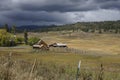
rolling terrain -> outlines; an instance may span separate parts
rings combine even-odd
[[[27,79],[30,77],[26,77],[27,76],[29,76],[30,69],[32,68],[32,65],[35,59],[37,60],[36,67],[34,70],[34,72],[32,74],[33,77],[31,79],[33,80],[37,78],[39,80],[65,80],[69,79],[70,80],[74,80],[75,78],[77,65],[80,59],[82,61],[81,66],[81,73],[80,71],[81,76],[78,77],[83,79],[84,77],[88,78],[90,74],[92,78],[92,79],[99,80],[98,77],[99,73],[101,69],[100,65],[102,64],[104,68],[104,77],[102,77],[106,80],[119,80],[120,76],[120,48],[120,42],[119,44],[120,39],[120,35],[118,34],[104,34],[92,33],[88,33],[81,31],[74,31],[76,32],[70,31],[52,31],[48,32],[29,32],[28,35],[29,39],[31,37],[37,37],[43,40],[48,44],[51,44],[56,42],[60,43],[64,43],[67,44],[68,48],[68,49],[61,48],[57,48],[49,51],[45,51],[37,50],[32,49],[32,46],[26,45],[24,44],[13,47],[0,47],[1,64],[0,67],[4,70],[0,72],[2,72],[8,68],[3,66],[2,64],[8,60],[6,60],[9,54],[11,53],[11,57],[12,57],[10,61],[14,61],[12,63],[16,62],[19,64],[13,65],[12,65],[13,67],[9,67],[11,71],[15,66],[16,67],[14,72],[10,73],[16,76],[18,78],[15,80],[18,80],[20,74],[22,79],[19,80],[23,80],[24,79],[24,75]],[[23,37],[24,34],[22,33],[17,33],[16,36],[19,37]],[[13,76],[8,76],[12,79],[15,77]],[[26,74],[22,74],[25,73],[24,70],[25,69],[26,70]],[[48,73],[48,77],[44,76]],[[4,75],[3,72],[0,76]],[[17,67],[20,66],[22,67]],[[21,73],[19,72],[22,71]],[[28,67],[29,65],[29,69]],[[42,74],[41,72],[42,70]]]

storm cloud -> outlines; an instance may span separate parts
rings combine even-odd
[[[41,25],[46,24],[65,24],[77,22],[85,21],[101,21],[116,20],[120,20],[120,0],[0,0],[0,24],[6,24],[4,23],[20,25],[29,24],[37,24]]]

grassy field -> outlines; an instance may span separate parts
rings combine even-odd
[[[29,33],[29,37],[33,37],[34,36],[39,37],[47,43],[50,44],[56,42],[60,42],[65,43],[69,46],[68,47],[73,49],[78,50],[78,53],[75,53],[71,51],[65,52],[64,52],[61,50],[57,52],[58,51],[43,51],[33,50],[32,47],[24,45],[20,45],[15,47],[0,47],[0,56],[6,56],[10,53],[12,53],[12,58],[15,60],[25,60],[26,62],[33,63],[34,59],[37,59],[37,62],[42,62],[46,64],[45,68],[48,64],[48,68],[51,64],[53,65],[57,65],[57,67],[61,69],[62,68],[58,66],[62,66],[66,69],[64,70],[68,70],[69,78],[71,72],[74,78],[75,77],[77,66],[80,59],[82,61],[81,68],[81,69],[83,73],[86,69],[89,73],[89,70],[95,74],[96,71],[97,73],[100,69],[100,65],[103,64],[105,75],[105,76],[104,80],[119,80],[120,78],[120,39],[120,35],[116,34],[91,34],[80,32],[76,32],[74,33],[70,32],[66,32],[62,31],[64,32],[57,32],[39,33]],[[44,80],[57,80],[55,79],[43,79]],[[23,34],[17,34],[17,36],[23,36]],[[67,80],[67,79],[56,79],[58,80]],[[68,80],[74,80],[73,78],[72,78]],[[38,79],[38,80],[42,80],[42,79]],[[51,70],[55,71],[52,69],[51,69]],[[43,74],[42,76],[44,77]],[[85,79],[80,79],[83,80]],[[79,52],[80,51],[82,52]],[[54,73],[55,75],[55,72]]]
[[[83,54],[72,54],[72,52],[70,52],[63,54],[61,50],[61,52],[56,54],[56,52],[48,52],[53,54],[41,54],[43,55],[36,54],[39,55],[40,59],[43,59],[43,61],[49,61],[60,62],[70,64],[70,63],[74,63],[74,65],[81,59],[85,60],[84,61],[84,63],[87,62],[92,64],[96,63],[95,64],[99,61],[101,62],[98,65],[102,63],[108,64],[110,65],[112,63],[118,63],[119,65],[120,59],[119,60],[120,54],[120,35],[118,34],[96,34],[80,32],[76,32],[72,33],[72,32],[63,31],[61,32],[56,32],[40,33],[29,33],[29,37],[31,37],[35,36],[40,38],[46,42],[48,44],[50,44],[56,42],[60,42],[65,43],[67,44],[69,48],[78,49],[76,50],[80,51],[78,50],[83,51]],[[32,50],[30,47],[26,47],[28,48],[23,51],[28,51],[28,52]],[[23,34],[18,34],[18,36],[23,36]],[[13,51],[20,51],[18,50],[14,50],[13,48]],[[87,52],[87,56],[86,54],[85,52]]]
[[[90,33],[78,32],[73,32],[75,33],[68,31],[70,32],[64,31],[60,32],[56,32],[40,33],[29,33],[30,36],[28,37],[35,36],[36,36],[42,39],[47,43],[50,44],[56,42],[60,42],[65,43],[69,46],[68,47],[77,49],[87,51],[91,51],[100,52],[100,53],[113,55],[120,54],[120,35],[118,34],[99,34],[95,33],[95,34]]]
[[[81,66],[81,72],[82,76],[79,76],[79,78],[83,77],[84,74],[86,77],[91,74],[92,74],[93,79],[97,80],[96,78],[99,74],[100,69],[100,65],[103,64],[104,70],[104,80],[119,80],[120,76],[120,55],[103,55],[95,56],[97,55],[80,54],[70,53],[66,53],[58,52],[60,53],[50,51],[46,52],[47,51],[38,51],[32,50],[32,48],[28,46],[18,46],[20,47],[10,48],[1,48],[0,55],[3,56],[8,56],[11,51],[12,55],[12,60],[18,62],[18,61],[22,61],[21,65],[24,66],[23,70],[25,69],[27,70],[27,75],[29,73],[29,69],[32,68],[32,64],[33,64],[35,58],[37,61],[37,67],[39,67],[40,65],[40,72],[43,71],[43,72],[41,75],[44,78],[46,74],[49,74],[49,77],[47,79],[37,79],[40,80],[50,80],[48,79],[52,77],[51,76],[64,74],[65,75],[61,77],[64,79],[59,79],[57,76],[57,80],[67,80],[65,79],[68,75],[69,79],[68,77],[69,80],[73,80],[75,79],[76,71],[79,60],[81,60],[82,61]],[[58,74],[56,73],[62,70],[62,69],[66,71],[63,73],[58,73]],[[47,73],[45,69],[49,70],[51,71]],[[35,70],[39,71],[39,68],[35,68]],[[55,70],[54,70],[53,66],[56,66]],[[54,79],[49,79],[52,80],[56,80],[56,78]],[[41,74],[37,74],[37,76],[41,76],[39,75]],[[26,75],[24,74],[22,77],[23,77]],[[41,68],[41,65],[42,66],[44,67]],[[56,71],[56,72],[52,72],[52,71]],[[28,71],[27,69],[29,67]],[[20,48],[23,47],[25,48]],[[24,64],[22,63],[25,62]],[[85,79],[80,79],[83,80]],[[42,65],[41,63],[42,61]],[[19,70],[15,70],[17,71]],[[20,72],[16,72],[18,73]],[[21,80],[23,80],[22,78]],[[32,80],[34,80],[33,78]],[[21,72],[21,69],[20,70]],[[57,71],[56,70],[57,68]]]

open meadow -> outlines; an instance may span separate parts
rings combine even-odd
[[[79,61],[81,60],[81,68],[79,76],[79,80],[119,80],[120,78],[120,35],[118,34],[100,34],[94,33],[96,34],[90,33],[78,32],[64,31],[60,31],[62,32],[34,33],[29,32],[28,35],[30,37],[34,37],[32,36],[38,37],[43,40],[48,44],[54,43],[56,42],[63,43],[67,44],[67,45],[69,49],[60,48],[52,49],[48,51],[35,50],[31,48],[33,47],[26,45],[19,45],[15,47],[0,47],[1,64],[0,66],[4,71],[3,63],[7,61],[6,59],[9,58],[10,52],[11,54],[10,60],[14,63],[14,61],[18,62],[18,63],[22,61],[26,63],[17,65],[11,65],[14,67],[15,71],[13,75],[14,76],[9,78],[12,80],[25,80],[29,78],[29,77],[25,78],[24,79],[25,75],[31,75],[30,71],[32,71],[32,78],[29,79],[34,80],[75,80],[76,76],[77,66]],[[13,79],[13,78],[17,72],[18,71],[19,73],[19,70],[17,69],[24,69],[21,71],[22,72],[17,74],[15,79]],[[22,38],[23,34],[18,33],[17,36],[21,36]],[[23,67],[22,68],[18,68],[18,67],[19,65]],[[37,67],[34,67],[34,62],[36,62],[35,65]],[[18,75],[21,75],[21,78],[18,77]],[[0,80],[4,79],[1,77],[0,77],[1,78]],[[35,70],[30,70],[33,68]],[[25,72],[26,72],[26,74],[22,74]],[[2,71],[0,71],[3,75]],[[11,68],[10,68],[11,70],[13,69]],[[103,66],[100,65],[102,64]]]
[[[0,80],[120,80],[120,0],[0,0]]]

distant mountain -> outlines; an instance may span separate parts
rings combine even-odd
[[[17,30],[21,32],[22,31],[26,29],[28,31],[34,31],[32,32],[44,30],[50,28],[56,27],[56,25],[23,25],[18,27],[17,26]]]
[[[43,28],[43,26],[33,25],[25,25],[17,27],[17,29],[22,30],[27,29],[28,30],[32,30],[36,29]],[[46,26],[45,25],[45,27],[46,27]]]

